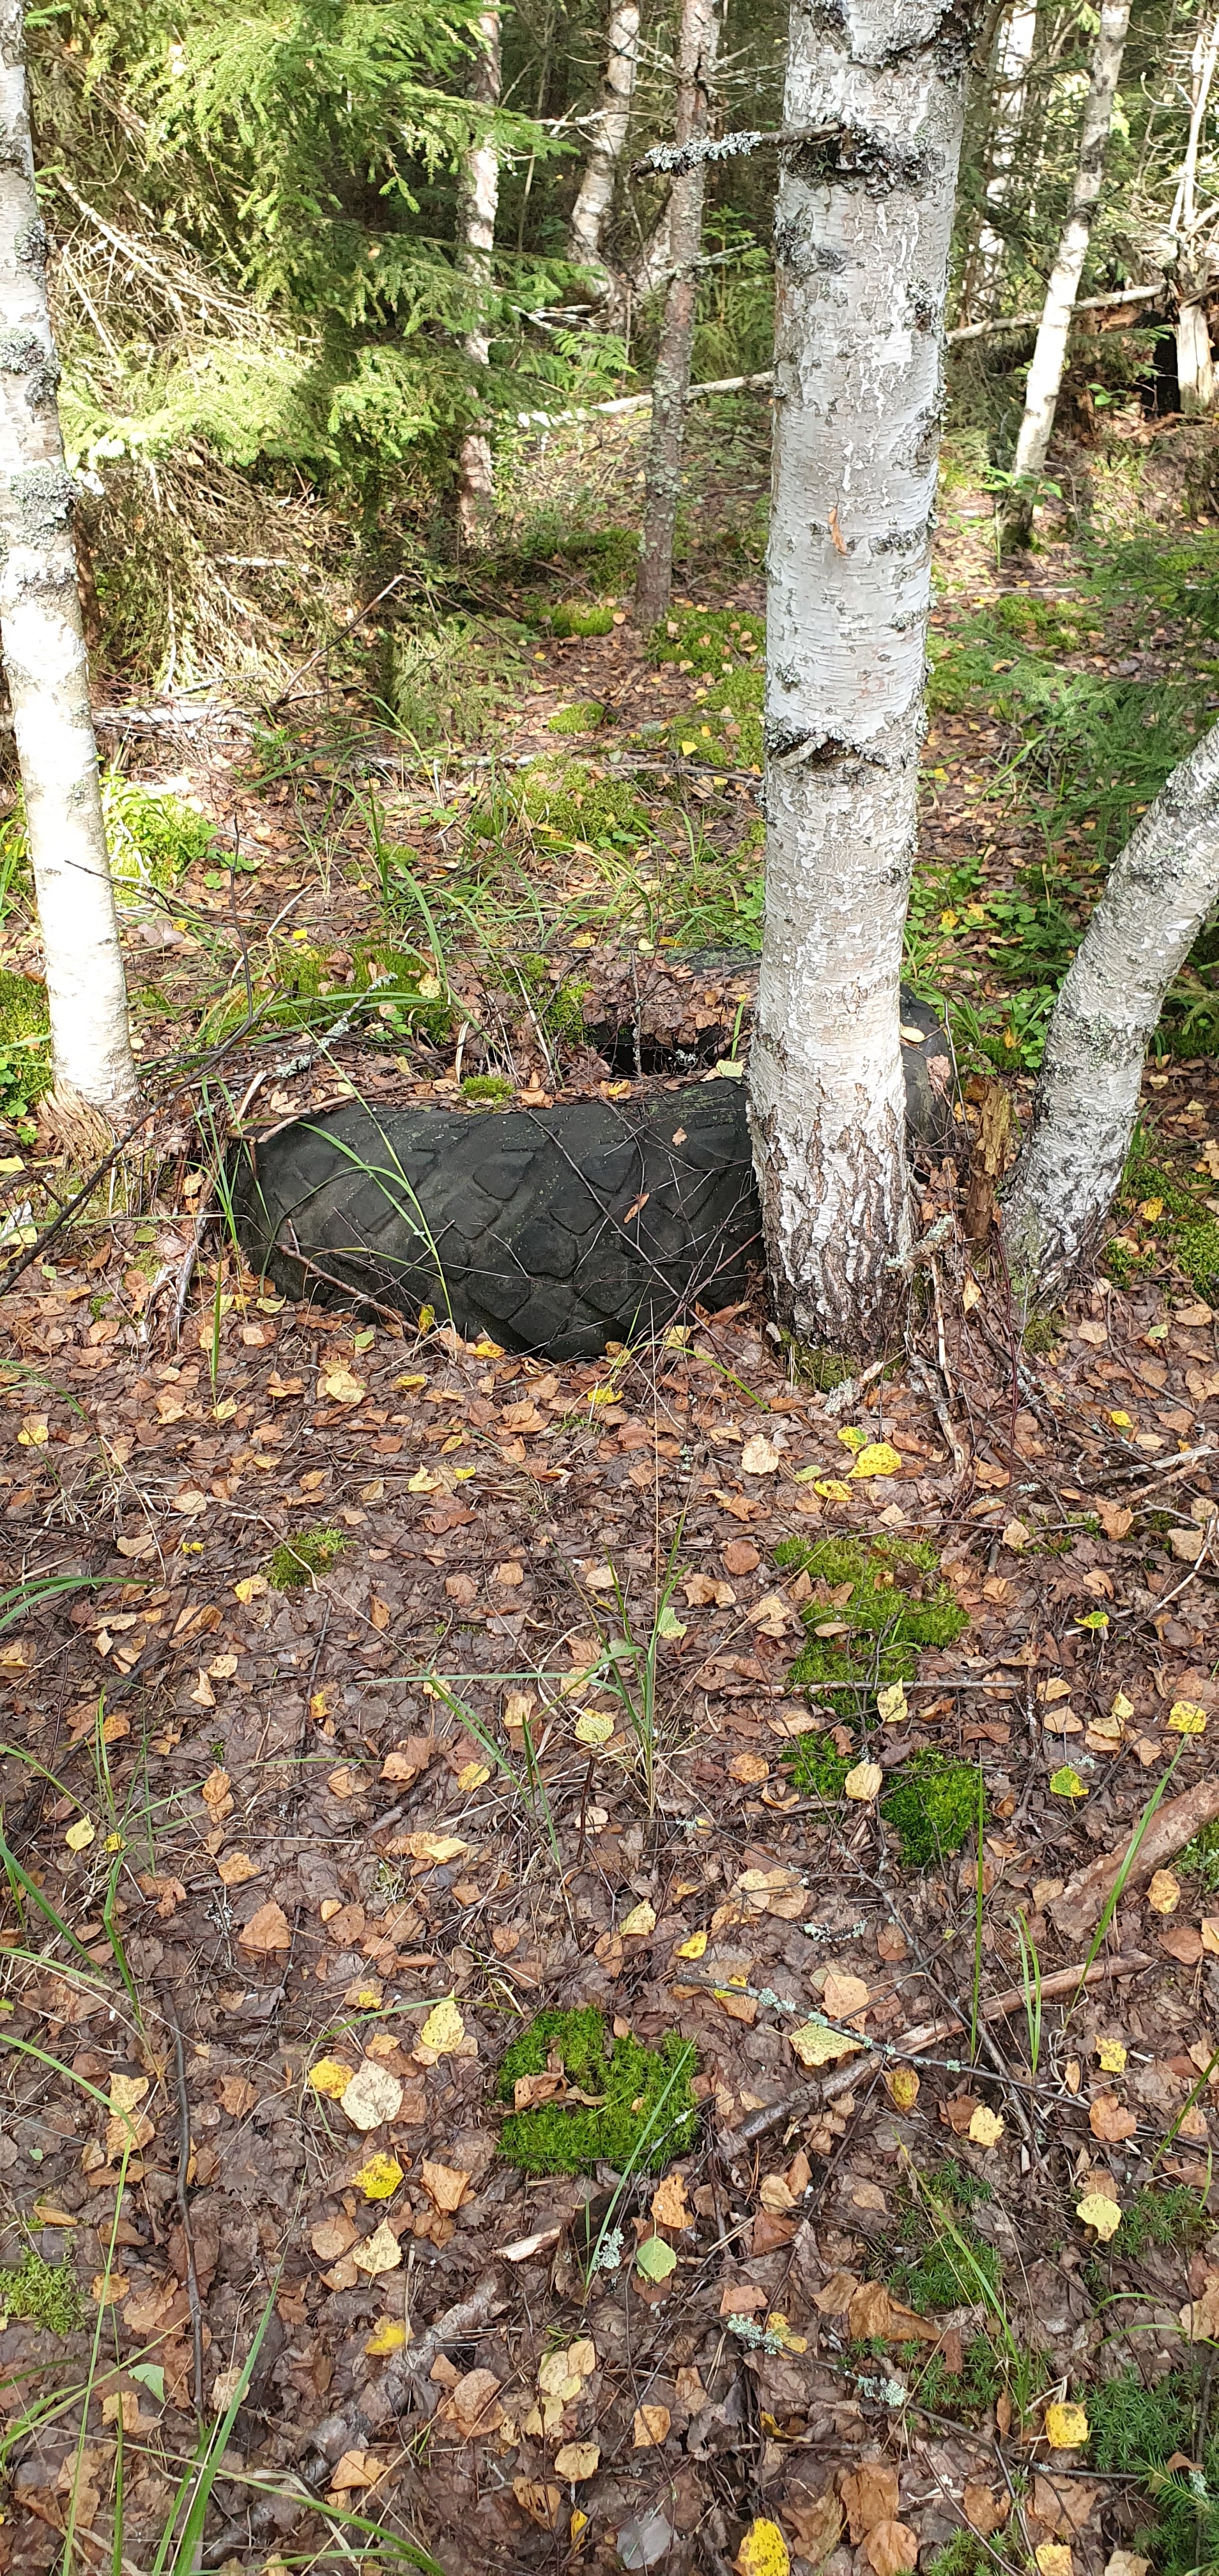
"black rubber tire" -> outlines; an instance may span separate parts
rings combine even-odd
[[[238,1231],[249,1261],[287,1295],[329,1303],[363,1299],[415,1317],[427,1305],[469,1339],[483,1333],[509,1349],[542,1351],[557,1359],[600,1355],[608,1340],[645,1337],[697,1302],[719,1309],[745,1293],[745,1255],[760,1236],[742,1082],[726,1078],[626,1103],[575,1102],[537,1111],[462,1113],[424,1106],[375,1111],[355,1102],[242,1146],[232,1174]]]

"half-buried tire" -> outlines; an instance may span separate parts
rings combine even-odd
[[[747,1253],[761,1242],[743,1081],[721,1078],[627,1102],[573,1101],[542,1110],[471,1113],[426,1107],[376,1109],[353,1102],[242,1144],[232,1174],[237,1228],[248,1259],[288,1296],[323,1303],[362,1301],[414,1317],[427,1305],[468,1338],[483,1332],[508,1349],[541,1351],[557,1359],[600,1355],[607,1341],[643,1338],[696,1304],[719,1309],[745,1294]],[[952,1136],[947,1040],[934,1013],[903,990],[901,1008],[909,1128],[923,1146],[942,1149]]]
[[[745,1292],[745,1254],[758,1239],[759,1217],[741,1083],[723,1078],[629,1103],[576,1102],[541,1110],[465,1114],[425,1107],[376,1110],[352,1103],[243,1146],[233,1175],[236,1221],[247,1258],[289,1296],[326,1302],[363,1300],[414,1316],[427,1304],[468,1338],[484,1332],[509,1349],[542,1351],[558,1359],[600,1355],[607,1340],[645,1337],[695,1301],[722,1308]]]

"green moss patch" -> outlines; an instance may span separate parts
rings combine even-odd
[[[919,1650],[952,1642],[969,1622],[940,1572],[937,1552],[929,1545],[892,1539],[828,1538],[813,1542],[794,1536],[775,1549],[775,1564],[786,1570],[808,1572],[818,1595],[802,1611],[808,1639],[788,1672],[789,1685],[811,1687],[854,1682],[871,1691],[916,1678]],[[845,1623],[847,1637],[818,1638],[813,1631],[829,1617]],[[850,1584],[850,1595],[829,1605],[829,1597]]]
[[[1146,2379],[1130,2368],[1089,2390],[1086,2406],[1091,2429],[1088,2462],[1098,2470],[1142,2473],[1155,2500],[1155,2524],[1133,2535],[1132,2550],[1153,2557],[1161,2576],[1193,2576],[1219,2567],[1219,2439],[1207,2438],[1203,2417],[1210,2415],[1201,2372],[1196,2365]],[[1198,2462],[1201,2473],[1166,2471],[1174,2452]]]
[[[73,2265],[69,2260],[56,2265],[48,2264],[32,2246],[26,2252],[19,2267],[0,2271],[0,2318],[33,2324],[65,2337],[84,2323],[84,2305]]]
[[[593,847],[632,849],[653,837],[651,820],[627,780],[604,778],[593,763],[556,757],[536,760],[509,782],[501,782],[493,797],[473,810],[469,824],[469,840],[498,842],[509,847],[583,842]]]
[[[760,668],[735,669],[696,696],[690,708],[672,722],[669,736],[672,747],[686,757],[696,757],[722,768],[750,767],[761,763],[763,746],[762,721],[765,676]]]
[[[695,2143],[698,2115],[690,2084],[697,2067],[697,2050],[674,2031],[653,2050],[631,2036],[617,2038],[608,2051],[605,2021],[597,2008],[539,2013],[504,2058],[497,2090],[500,2101],[512,2104],[519,2079],[560,2070],[567,2080],[568,2098],[509,2113],[502,2127],[500,2151],[509,2161],[534,2174],[591,2173],[602,2160],[618,2171],[658,2171]]]
[[[980,1773],[974,1766],[956,1760],[933,1747],[911,1757],[895,1789],[881,1802],[880,1816],[900,1834],[900,1859],[906,1867],[930,1870],[957,1851],[985,1818],[985,1804],[980,1805]]]
[[[612,632],[614,624],[614,612],[609,607],[578,602],[561,603],[551,611],[549,622],[555,636],[589,638],[602,636]]]
[[[47,996],[45,983],[14,972],[0,970],[0,1115],[24,1132],[31,1110],[52,1082]]]
[[[273,1590],[284,1591],[305,1586],[317,1576],[327,1574],[347,1544],[341,1533],[330,1527],[298,1532],[275,1548],[267,1565],[267,1578]]]
[[[886,2247],[886,2284],[919,2314],[979,2301],[983,2282],[993,2295],[1000,2291],[1001,2269],[998,2253],[979,2232],[969,2213],[992,2198],[990,2187],[948,2158],[927,2177],[919,2193],[910,2197],[900,2215],[896,2231]]]
[[[1183,2185],[1175,2185],[1162,2189],[1142,2188],[1124,2211],[1112,2248],[1115,2254],[1137,2260],[1151,2247],[1196,2247],[1211,2233],[1211,2224],[1196,2194]],[[1179,1859],[1175,1865],[1179,1870],[1183,1864]]]
[[[596,731],[603,721],[604,709],[600,702],[580,702],[557,710],[548,720],[548,731],[558,734],[576,734]]]
[[[702,679],[719,680],[732,672],[761,666],[764,647],[765,621],[739,611],[677,610],[653,630],[648,646],[653,661],[685,667]]]
[[[461,1085],[461,1098],[473,1104],[502,1104],[513,1097],[513,1085],[506,1077],[495,1075],[475,1075],[463,1078]]]
[[[1209,1179],[1201,1181],[1196,1196],[1171,1169],[1146,1152],[1135,1152],[1129,1159],[1123,1179],[1120,1206],[1125,1230],[1106,1244],[1105,1267],[1124,1286],[1150,1271],[1162,1271],[1170,1261],[1208,1302],[1219,1300],[1219,1224],[1200,1203],[1205,1193],[1214,1188]],[[1160,1200],[1163,1212],[1154,1219],[1141,1218],[1143,1204]]]

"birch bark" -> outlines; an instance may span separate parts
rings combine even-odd
[[[56,398],[59,366],[52,335],[46,290],[46,234],[38,209],[32,156],[21,0],[0,0],[0,641],[10,693],[45,962],[56,1088],[62,1097],[73,1093],[117,1123],[124,1122],[137,1097],[125,985],[101,802],[71,520],[73,486],[65,467]]]
[[[490,282],[499,192],[499,155],[491,141],[476,144],[468,156],[459,193],[457,224],[459,265],[484,291]],[[465,432],[458,453],[457,515],[462,544],[474,551],[487,542],[494,509],[494,467],[489,434],[480,426]],[[501,34],[498,4],[486,9],[475,22],[478,48],[468,90],[469,98],[483,107],[499,104],[502,80]],[[465,354],[476,366],[487,367],[490,353],[490,328],[481,322],[465,337]]]
[[[969,314],[961,317],[972,320],[976,303],[986,316],[997,314],[1006,246],[1002,232],[996,229],[1010,197],[1025,111],[1028,76],[1033,56],[1037,22],[1037,0],[1016,0],[1003,24],[996,68],[997,98],[986,195],[986,212],[978,238]]]
[[[1138,1110],[1144,1059],[1169,986],[1219,897],[1219,724],[1172,774],[1115,863],[1057,999],[1036,1092],[1031,1133],[1006,1190],[1001,1222],[1009,1267],[1026,1292],[1062,1279],[1095,1244],[1123,1170]]]
[[[671,591],[673,542],[680,491],[685,419],[690,378],[705,186],[704,163],[674,178],[669,207],[669,255],[671,270],[660,342],[653,378],[653,407],[646,468],[644,515],[634,605],[635,623],[646,630],[667,612]],[[675,141],[680,146],[706,133],[718,42],[717,0],[683,0],[679,47]]]
[[[606,39],[606,62],[600,106],[592,131],[589,153],[571,218],[569,238],[569,257],[604,274],[603,235],[613,199],[617,173],[629,129],[637,73],[640,17],[638,0],[611,0]]]
[[[1210,283],[1207,260],[1196,262],[1195,237],[1198,227],[1196,188],[1199,149],[1219,54],[1219,17],[1206,43],[1200,27],[1192,61],[1192,98],[1190,126],[1170,229],[1180,239],[1179,308],[1176,326],[1177,366],[1180,407],[1184,417],[1198,417],[1214,408],[1215,379],[1209,327],[1204,298]]]
[[[841,127],[837,142],[789,149],[783,158],[776,226],[775,448],[768,582],[766,737],[766,922],[750,1076],[751,1120],[775,1310],[801,1336],[842,1349],[883,1341],[909,1228],[898,995],[904,921],[915,840],[933,523],[943,391],[943,315],[968,53],[973,34],[969,11],[924,0],[847,0],[831,13],[793,0],[784,123]]]
[[[1006,499],[1001,515],[1004,542],[1009,545],[1028,545],[1036,483],[1044,471],[1064,368],[1070,327],[1102,181],[1105,155],[1129,21],[1131,0],[1103,0],[1081,130],[1079,156],[1070,210],[1049,282],[1026,387],[1025,407],[1013,465],[1015,488]]]

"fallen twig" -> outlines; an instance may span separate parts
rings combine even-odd
[[[1143,1830],[1128,1874],[1130,1883],[1145,1879],[1175,1856],[1204,1827],[1219,1818],[1219,1779],[1211,1778],[1162,1806]],[[1078,1939],[1098,1921],[1106,1901],[1117,1883],[1131,1849],[1131,1839],[1128,1835],[1116,1849],[1101,1856],[1070,1880],[1060,1896],[1050,1901],[1047,1908],[1058,1930],[1068,1940]]]
[[[172,2007],[163,1991],[160,1998],[162,2013],[172,2041],[179,2115],[179,2150],[176,2180],[176,2195],[182,2229],[187,2291],[192,2331],[193,2357],[192,2394],[196,2415],[203,2413],[203,2320],[187,2188],[192,2142],[182,2034]]]

